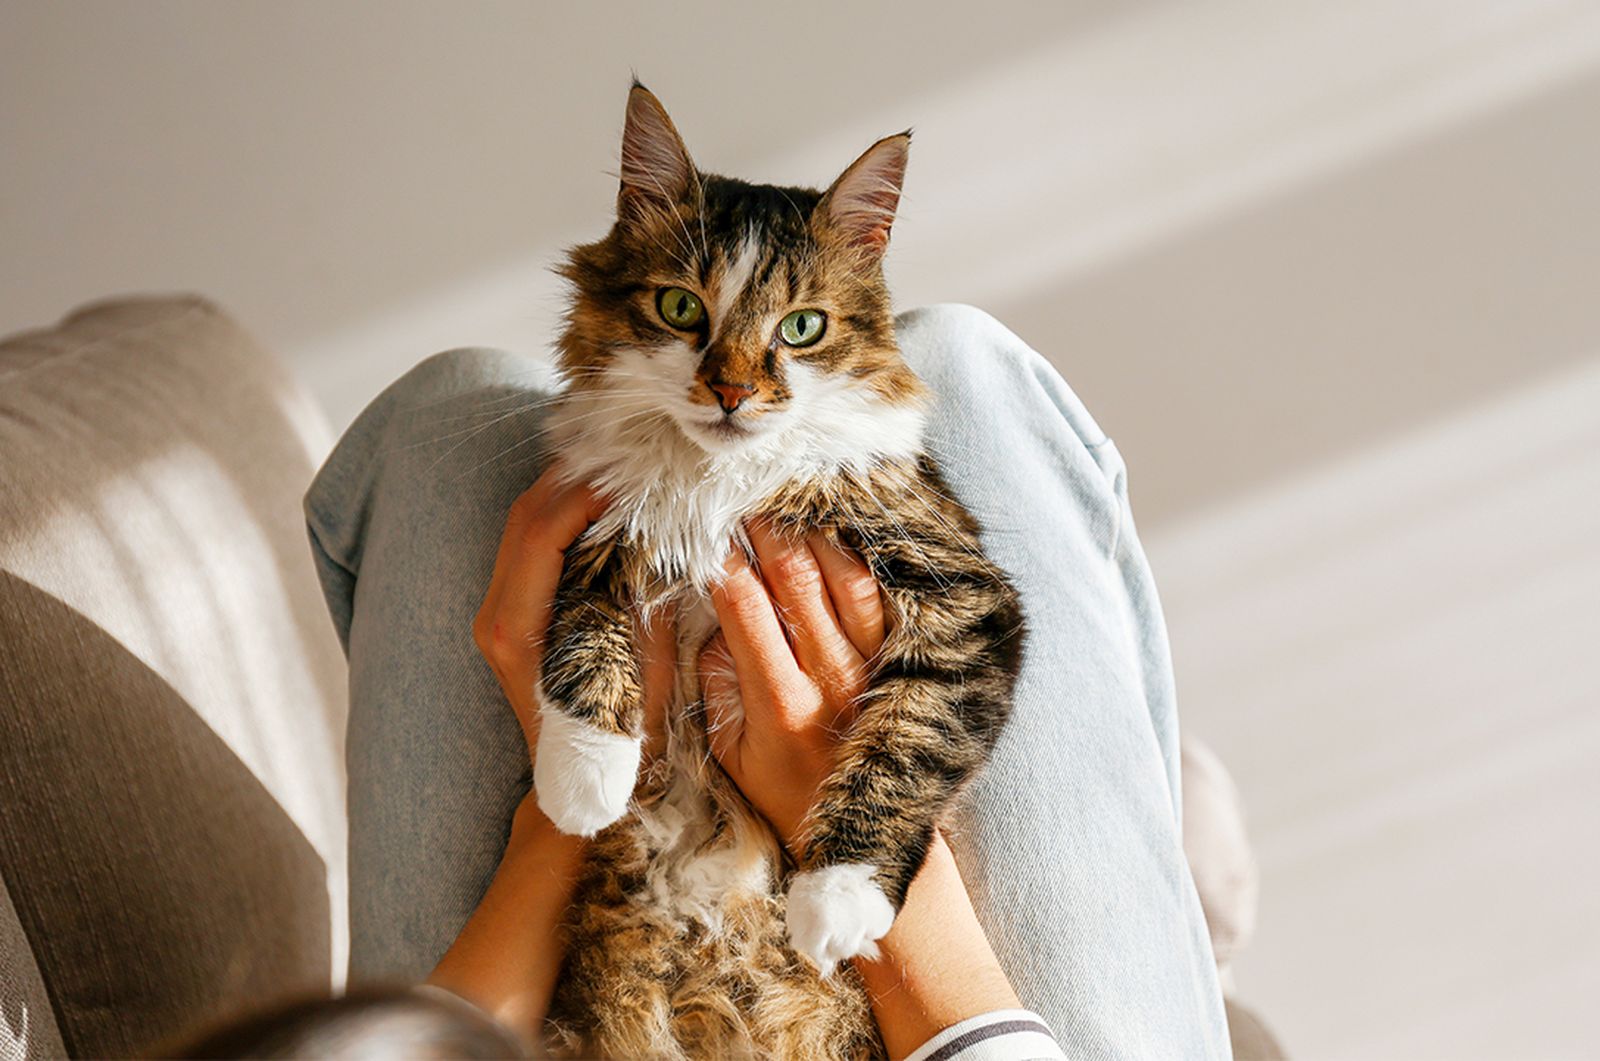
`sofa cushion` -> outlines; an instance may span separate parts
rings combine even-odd
[[[0,870],[67,1051],[78,1056],[123,1056],[265,998],[328,986],[343,930],[342,662],[305,547],[299,502],[327,442],[325,430],[280,366],[220,311],[198,298],[124,300],[88,307],[53,328],[0,340]],[[14,1006],[0,987],[0,1013]]]
[[[18,920],[4,883],[0,880],[0,1061],[27,1061],[31,1058],[60,1056],[65,1051],[54,1015],[32,954],[32,948]]]

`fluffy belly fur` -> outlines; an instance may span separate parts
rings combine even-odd
[[[552,1006],[548,1031],[558,1057],[874,1059],[885,1055],[856,970],[844,966],[826,981],[787,945],[782,888],[791,867],[773,833],[710,758],[693,660],[714,626],[704,606],[682,622],[678,688],[669,712],[667,751],[642,774],[631,813],[599,835],[569,912],[569,957]]]

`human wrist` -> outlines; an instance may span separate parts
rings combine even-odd
[[[980,1014],[1019,1007],[1019,1002],[981,928],[948,844],[936,833],[921,871],[913,882],[901,910],[888,934],[878,942],[879,956],[876,960],[855,959],[883,1037],[893,1056],[904,1056],[945,1028]]]
[[[583,865],[589,846],[588,838],[561,832],[539,807],[534,793],[530,791],[519,803],[513,815],[512,824],[505,851],[502,857],[502,867],[527,865],[540,868],[546,874],[574,883]]]
[[[428,982],[468,1000],[530,1039],[536,1038],[558,976],[565,944],[561,925],[587,856],[589,841],[560,832],[529,795],[517,806],[501,863],[471,918],[428,978]]]

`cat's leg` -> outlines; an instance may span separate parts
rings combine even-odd
[[[956,722],[960,689],[953,685],[940,688],[924,682],[894,680],[873,693],[847,739],[839,764],[815,805],[801,859],[802,871],[792,879],[787,895],[787,924],[792,945],[828,975],[837,963],[859,955],[875,956],[877,940],[887,933],[912,881],[925,859],[935,825],[986,758],[989,744]]]
[[[540,690],[540,730],[534,765],[534,784],[540,809],[565,833],[592,836],[625,814],[639,768],[642,743],[642,679],[636,651],[634,626],[619,550],[604,543],[586,543],[572,550],[557,593],[546,638]]]
[[[851,518],[852,536],[882,584],[891,630],[874,664],[873,681],[841,746],[839,762],[817,798],[808,821],[798,873],[788,891],[788,925],[792,944],[827,974],[838,961],[876,953],[875,941],[886,933],[926,855],[935,825],[987,760],[1004,724],[1021,658],[1022,618],[1016,592],[979,552],[970,519],[949,500],[934,471],[900,481],[872,483],[875,517]]]

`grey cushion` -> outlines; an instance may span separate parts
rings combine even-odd
[[[31,955],[0,924],[0,1013],[16,1034],[14,1013],[47,995],[61,1038],[44,1023],[25,1054],[124,1055],[269,997],[328,985],[343,925],[342,662],[306,553],[298,504],[327,441],[318,420],[279,366],[219,310],[198,298],[128,300],[91,307],[48,329],[0,341],[0,812],[0,870]]]

